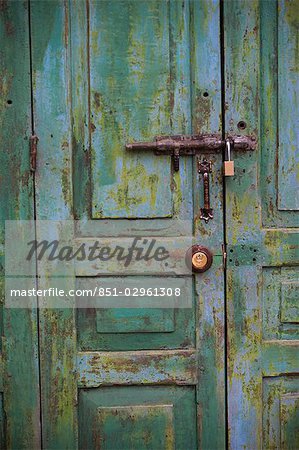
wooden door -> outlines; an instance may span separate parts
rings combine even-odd
[[[228,348],[228,403],[229,447],[233,449],[295,449],[299,447],[298,417],[299,411],[299,363],[298,272],[299,252],[298,248],[299,204],[298,173],[298,40],[299,6],[297,1],[250,1],[224,2],[225,38],[225,94],[226,108],[225,123],[227,133],[253,134],[258,140],[257,151],[244,155],[234,154],[236,170],[235,177],[228,179],[226,185],[226,223],[228,248],[227,293]]]
[[[211,198],[215,218],[207,223],[198,218],[203,202],[203,186],[192,157],[181,157],[179,172],[174,172],[170,157],[155,156],[152,152],[127,153],[124,144],[136,141],[152,141],[156,135],[202,133],[214,133],[221,138],[220,10],[218,1],[79,1],[54,1],[30,2],[34,131],[39,137],[36,179],[36,215],[38,220],[81,220],[81,225],[76,230],[76,241],[81,242],[97,239],[113,239],[126,229],[125,236],[155,236],[165,242],[188,236],[188,228],[176,228],[180,219],[190,224],[194,242],[208,246],[215,256],[209,272],[192,276],[190,289],[185,291],[191,307],[147,310],[80,308],[73,307],[53,308],[41,298],[39,321],[42,425],[43,449],[168,449],[225,448],[224,315],[222,161],[222,156],[213,152],[207,156],[212,161]],[[115,277],[122,277],[125,286],[127,277],[108,265],[76,266],[75,285],[115,282]],[[176,272],[176,267],[135,265],[135,276],[167,285]],[[39,263],[39,275],[45,272]]]
[[[51,221],[76,220],[76,243],[146,236],[174,243],[189,237],[213,251],[213,266],[205,273],[191,276],[177,272],[179,266],[137,265],[129,275],[110,265],[75,265],[75,278],[66,280],[68,288],[123,282],[166,284],[175,277],[191,287],[185,290],[190,308],[78,308],[73,298],[56,304],[43,297],[33,301],[33,308],[1,308],[0,321],[0,447],[10,449],[39,449],[41,427],[43,449],[220,449],[225,448],[225,311],[226,315],[227,364],[228,447],[234,449],[298,449],[298,425],[298,239],[298,134],[296,126],[298,103],[298,1],[225,0],[222,15],[218,1],[73,1],[2,2],[1,7],[1,91],[1,276],[4,280],[4,220],[34,219]],[[257,137],[257,148],[250,152],[233,152],[236,176],[225,179],[225,211],[223,206],[222,155],[216,154],[199,155],[212,160],[211,195],[214,219],[205,224],[198,216],[204,200],[202,181],[198,176],[195,158],[181,156],[179,173],[174,171],[170,157],[155,156],[152,152],[127,153],[125,143],[153,140],[156,135],[206,133],[221,137],[223,127],[227,135],[243,134]],[[36,175],[30,171],[29,138],[33,132],[39,137]],[[59,280],[50,278],[42,261],[38,261],[38,283],[54,287]],[[225,297],[222,244],[227,243],[226,302]],[[28,277],[25,288],[36,284],[33,278]],[[221,93],[221,38],[223,42]],[[1,280],[1,297],[5,296],[4,284]]]

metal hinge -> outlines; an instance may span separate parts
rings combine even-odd
[[[223,269],[226,270],[227,266],[227,253],[226,244],[222,244],[222,248],[223,262]]]
[[[131,143],[126,145],[126,150],[153,150],[155,155],[171,155],[173,160],[173,166],[175,171],[179,171],[179,159],[181,155],[190,156],[202,153],[212,153],[222,151],[226,148],[226,142],[229,140],[234,150],[249,151],[255,150],[257,142],[255,136],[238,135],[228,136],[226,140],[221,139],[221,137],[217,135],[203,135],[185,135],[163,136],[156,136],[153,142],[139,142]]]
[[[34,135],[30,136],[30,170],[34,172],[36,169],[37,151],[37,146],[38,140],[39,140],[37,135]]]

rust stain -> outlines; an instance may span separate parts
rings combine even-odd
[[[5,27],[6,33],[9,37],[10,36],[14,34],[14,27],[12,23],[10,22],[5,22]]]
[[[0,0],[0,12],[3,12],[7,10],[8,6],[8,0]]]

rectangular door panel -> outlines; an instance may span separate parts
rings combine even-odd
[[[170,9],[167,2],[151,1],[137,1],[100,2],[90,2],[89,18],[90,54],[89,58],[91,134],[92,158],[91,164],[92,182],[92,217],[97,218],[137,218],[166,217],[172,215],[171,165],[169,158],[153,158],[153,154],[125,154],[124,149],[126,143],[143,140],[152,140],[156,134],[168,134],[171,130],[171,99],[174,95],[171,79],[170,42]]]
[[[74,176],[76,180],[74,194],[75,217],[80,218],[87,216],[91,219],[146,219],[147,225],[138,224],[138,229],[144,226],[154,228],[163,225],[149,219],[161,217],[166,219],[163,228],[170,227],[167,217],[180,217],[185,220],[190,216],[192,205],[192,179],[189,174],[191,161],[181,161],[181,170],[187,174],[180,178],[173,173],[170,157],[158,157],[147,151],[136,152],[124,150],[127,143],[138,141],[153,141],[156,135],[177,134],[178,129],[185,134],[191,132],[190,75],[190,36],[188,16],[189,4],[182,7],[180,2],[147,2],[126,0],[115,2],[97,1],[71,8],[72,38],[76,45],[72,46],[73,98],[73,118]],[[98,225],[99,233],[103,225]],[[85,48],[89,49],[86,55]]]
[[[190,308],[184,309],[162,309],[144,308],[140,309],[132,308],[117,308],[103,310],[94,308],[84,309],[80,308],[77,313],[78,333],[78,344],[82,350],[130,350],[168,348],[168,349],[183,348],[189,348],[195,346],[195,310]]]
[[[101,298],[102,307],[97,308],[93,299],[91,307],[86,308],[79,305],[77,313],[78,344],[81,350],[130,350],[190,348],[195,346],[195,335],[197,310],[193,290],[193,282],[191,278],[180,277],[176,279],[176,284],[183,293],[184,298],[183,302],[173,295],[160,297],[145,296],[139,297],[126,296]],[[87,287],[92,290],[98,286],[120,286],[121,293],[128,289],[136,289],[142,286],[153,285],[152,291],[158,286],[165,286],[166,291],[168,286],[172,286],[171,290],[174,291],[173,278],[150,277],[150,284],[148,277],[133,276],[120,279],[113,277],[90,278],[78,277],[76,285],[78,289],[82,290]],[[128,303],[124,308],[120,308],[124,302]]]
[[[299,141],[299,136],[296,132],[296,124],[295,113],[299,108],[299,102],[298,95],[299,89],[298,66],[298,5],[294,2],[280,2],[277,12],[277,46],[276,55],[278,68],[277,79],[278,101],[277,99],[278,109],[278,153],[279,157],[278,164],[278,177],[277,181],[278,191],[278,209],[284,211],[298,211],[299,207],[299,195],[298,191],[299,173],[299,159],[298,155]]]
[[[195,397],[195,390],[189,387],[161,387],[157,388],[136,386],[122,388],[112,387],[99,390],[81,390],[79,398],[80,406],[80,414],[79,418],[80,428],[79,449],[97,449],[114,450],[118,449],[131,450],[175,449],[180,450],[196,448]]]
[[[272,2],[268,6],[261,4],[260,14],[261,26],[261,70],[262,76],[260,82],[261,110],[261,169],[262,173],[261,184],[263,226],[268,227],[298,227],[298,222],[297,212],[299,203],[298,184],[299,175],[298,148],[299,144],[296,129],[296,115],[294,111],[298,111],[298,56],[297,39],[298,7],[295,1],[289,2]]]
[[[263,307],[262,311],[263,323],[263,335],[265,340],[274,339],[294,339],[298,333],[298,327],[299,323],[298,316],[298,284],[299,272],[298,267],[264,267],[262,270],[262,281],[263,285],[262,294],[262,301]]]
[[[282,376],[273,378],[264,378],[263,383],[263,401],[264,405],[263,416],[263,448],[280,449],[284,450],[297,448],[299,440],[299,430],[298,426],[299,420],[299,378],[295,376],[282,377]]]

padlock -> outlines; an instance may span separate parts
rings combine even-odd
[[[226,139],[226,148],[228,160],[226,161],[224,161],[224,176],[234,176],[234,161],[231,160],[231,144],[229,140],[230,139]]]
[[[234,161],[224,161],[224,175],[227,176],[234,176]]]

